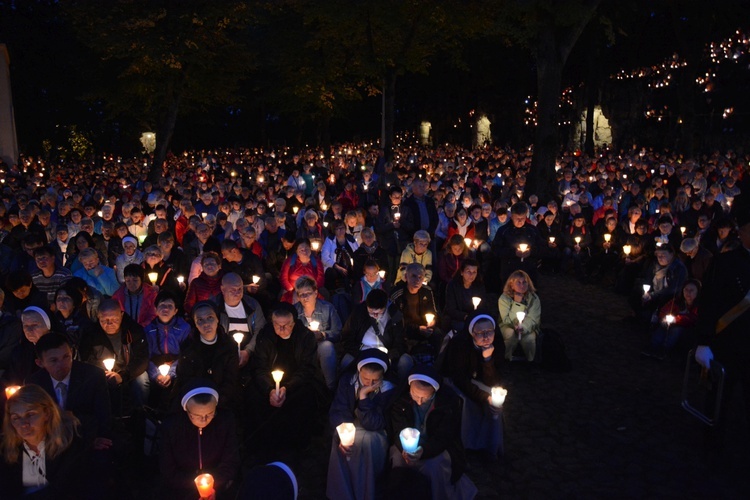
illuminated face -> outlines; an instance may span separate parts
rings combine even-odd
[[[49,417],[43,409],[19,402],[11,402],[9,410],[10,420],[11,424],[18,435],[28,444],[35,446],[45,439],[46,435],[46,429]]]
[[[118,332],[122,322],[122,312],[118,310],[99,311],[99,323],[105,333],[112,336]]]
[[[130,241],[126,241],[128,242],[123,243],[123,247],[124,251],[127,256],[133,256],[135,252],[136,248],[136,244]]]
[[[316,301],[317,295],[317,291],[309,287],[304,287],[296,290],[297,296],[299,300],[303,307],[307,308],[309,307],[314,308]]]
[[[511,282],[511,288],[515,294],[522,294],[522,295],[527,293],[529,287],[529,283],[525,277],[516,277]]]
[[[157,316],[162,323],[169,323],[173,319],[177,312],[176,303],[171,299],[167,299],[161,301],[156,307]]]
[[[38,362],[39,366],[43,368],[55,379],[59,381],[63,380],[71,373],[73,359],[72,355],[72,351],[69,345],[65,344],[59,347],[45,351]]]
[[[478,274],[478,270],[477,266],[469,266],[471,265],[465,267],[461,274],[462,277],[465,283],[471,284],[475,281]]]
[[[244,288],[241,283],[223,284],[221,286],[221,291],[225,301],[230,307],[235,307],[241,302],[244,292]]]
[[[488,320],[480,320],[473,326],[471,334],[476,345],[482,347],[487,347],[493,344],[495,334],[495,329],[492,323]]]
[[[64,290],[60,290],[57,294],[55,301],[55,305],[57,310],[62,314],[64,318],[68,318],[73,312],[74,307],[73,300]]]
[[[526,215],[524,214],[511,214],[511,219],[513,224],[515,228],[520,228],[524,226],[526,221]]]
[[[212,277],[216,276],[220,269],[220,265],[215,258],[205,258],[202,264],[203,271],[207,276]]]
[[[382,370],[372,370],[364,366],[359,372],[359,378],[360,384],[364,387],[370,387],[381,382],[384,374]]]
[[[216,338],[218,325],[218,319],[214,310],[209,307],[202,307],[194,311],[193,316],[194,322],[200,335],[204,340],[211,341]]]
[[[698,289],[696,285],[692,283],[688,283],[683,289],[683,295],[687,304],[693,304],[698,294]]]
[[[368,266],[364,268],[364,277],[369,283],[373,283],[378,280],[379,276],[378,272],[378,268],[373,266]]]
[[[416,404],[421,405],[430,401],[435,394],[435,390],[432,386],[426,387],[416,383],[415,381],[410,384],[410,395],[412,399]]]
[[[23,331],[25,336],[32,344],[36,344],[39,339],[50,331],[49,330],[42,318],[38,313],[33,312],[23,314],[21,319]]]
[[[411,293],[416,293],[422,285],[425,277],[424,271],[414,271],[407,271],[406,275],[406,279],[408,288]]]
[[[196,403],[192,398],[186,405],[186,411],[191,422],[197,428],[202,429],[209,425],[215,416],[217,407],[217,403],[214,399],[205,405]]]
[[[285,340],[290,338],[293,331],[295,321],[293,316],[284,316],[278,317],[274,315],[272,318],[272,322],[274,329],[274,331],[278,337]]]

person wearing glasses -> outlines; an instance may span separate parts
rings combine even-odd
[[[282,303],[271,315],[271,320],[258,336],[254,355],[250,360],[254,383],[248,392],[252,412],[248,438],[251,446],[273,453],[305,448],[310,440],[316,407],[319,395],[324,391],[321,374],[316,362],[317,343],[314,335],[297,317],[297,310],[289,304]],[[271,373],[277,370],[284,371],[278,390]]]
[[[327,387],[332,391],[336,385],[337,356],[334,344],[340,342],[341,338],[342,322],[333,305],[326,301],[318,299],[318,290],[315,280],[308,276],[302,276],[295,282],[295,291],[299,301],[294,305],[301,324],[311,330],[317,342],[317,356]]]
[[[199,474],[209,473],[214,477],[214,489],[218,498],[233,498],[232,494],[240,466],[240,457],[235,418],[232,413],[219,407],[221,397],[217,388],[210,380],[200,379],[193,379],[181,394],[180,405],[183,411],[170,416],[162,426],[163,432],[159,455],[162,484],[161,498],[196,498],[194,478]]]
[[[194,330],[190,337],[180,346],[180,352],[176,374],[177,390],[180,394],[194,379],[206,379],[212,381],[221,397],[220,407],[234,409],[239,397],[239,359],[237,346],[220,325],[218,314],[214,303],[209,301],[202,301],[195,306],[192,312]]]
[[[37,385],[29,384],[22,387],[10,397],[5,406],[2,439],[2,463],[0,467],[0,483],[2,487],[2,497],[7,499],[26,498],[54,498],[59,499],[88,498],[89,489],[96,481],[96,477],[86,477],[86,469],[80,466],[84,455],[85,445],[77,433],[78,419],[69,412],[62,412],[48,393]]]
[[[504,346],[502,338],[496,331],[496,322],[493,317],[480,309],[468,317],[466,328],[452,339],[448,346],[443,370],[447,383],[454,388],[463,401],[461,424],[461,438],[465,449],[482,450],[490,461],[496,461],[503,451],[503,430],[501,409],[491,405],[491,388],[499,386],[504,357]]]

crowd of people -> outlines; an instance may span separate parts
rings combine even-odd
[[[731,382],[749,382],[746,297],[750,287],[750,204],[746,204],[747,159],[730,152],[693,158],[643,149],[563,154],[558,160],[556,193],[532,193],[526,188],[532,153],[492,147],[470,150],[451,146],[398,148],[390,161],[368,145],[345,144],[328,149],[253,149],[189,152],[167,158],[157,182],[150,182],[149,161],[106,156],[86,162],[24,158],[16,165],[0,165],[3,198],[0,209],[0,379],[5,389],[0,490],[14,498],[105,498],[125,449],[158,457],[161,481],[156,490],[172,498],[261,498],[270,491],[296,496],[297,484],[292,464],[321,435],[331,444],[326,491],[328,498],[473,498],[477,490],[465,473],[465,450],[475,450],[491,462],[503,454],[502,378],[510,363],[533,364],[544,341],[541,303],[552,290],[540,288],[539,275],[556,274],[613,288],[629,300],[634,328],[643,334],[644,355],[663,360],[679,343],[697,345],[697,361],[708,368],[714,356],[727,365]],[[210,485],[199,484],[198,474],[211,474]]]

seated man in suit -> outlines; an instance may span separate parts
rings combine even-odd
[[[81,433],[84,440],[96,450],[104,450],[110,448],[112,444],[110,437],[111,425],[111,412],[106,377],[102,370],[89,364],[73,360],[71,346],[63,335],[54,332],[40,338],[36,345],[37,365],[43,368],[27,378],[26,383],[32,383],[41,386],[57,402],[61,409],[70,411],[81,421]]]

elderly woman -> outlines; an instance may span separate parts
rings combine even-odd
[[[130,264],[141,264],[145,259],[144,255],[138,248],[138,240],[129,234],[122,239],[122,245],[124,252],[116,258],[115,265],[117,273],[117,278],[119,283],[124,283],[124,269]]]
[[[324,266],[320,258],[313,256],[310,240],[303,238],[295,241],[294,253],[283,262],[279,278],[282,287],[286,292],[282,297],[281,301],[292,303],[293,299],[294,286],[298,278],[302,276],[310,276],[315,280],[318,288],[324,288]]]
[[[123,310],[134,320],[140,325],[144,327],[150,323],[156,316],[154,301],[158,292],[157,287],[145,282],[144,281],[144,270],[139,264],[128,264],[124,270],[124,282],[117,291],[113,294],[112,298],[118,301]]]
[[[84,444],[77,435],[78,420],[69,412],[61,412],[56,403],[41,387],[31,384],[22,387],[10,397],[6,404],[3,425],[2,447],[4,463],[0,469],[0,483],[2,487],[2,497],[9,499],[23,498],[64,499],[87,498],[85,488],[89,487],[96,477],[84,477],[86,469],[81,467],[81,461],[84,451]]]
[[[503,292],[498,301],[500,330],[505,344],[505,359],[511,360],[516,346],[520,343],[527,361],[534,361],[536,349],[536,339],[540,328],[541,310],[541,305],[531,278],[526,272],[518,270],[511,274],[505,284]]]
[[[180,401],[183,412],[174,415],[164,422],[161,449],[159,456],[164,498],[197,498],[194,478],[199,474],[210,473],[214,479],[214,489],[222,499],[222,494],[231,488],[239,471],[240,461],[238,441],[235,421],[231,412],[223,411],[217,406],[221,398],[215,386],[208,380],[196,379],[183,390]]]
[[[501,407],[492,406],[491,395],[491,388],[499,386],[502,367],[504,346],[502,341],[496,333],[496,322],[491,316],[480,311],[472,315],[467,328],[451,340],[448,348],[444,370],[452,385],[464,402],[462,411],[461,430],[462,441],[465,448],[485,451],[491,460],[495,460],[503,451],[503,425],[500,417]]]
[[[413,243],[408,244],[401,254],[401,258],[395,282],[405,281],[405,276],[406,266],[413,263],[418,263],[422,265],[425,270],[425,274],[424,278],[425,282],[430,283],[433,276],[433,255],[429,247],[431,239],[429,233],[424,230],[414,232]]]
[[[354,444],[344,445],[335,431],[328,469],[327,498],[378,498],[377,489],[382,483],[379,479],[385,468],[388,449],[388,439],[386,433],[385,408],[394,386],[383,378],[388,369],[388,355],[378,349],[368,349],[360,352],[355,368],[347,370],[341,377],[329,412],[329,421],[333,431],[346,422],[355,426]]]
[[[295,306],[300,322],[314,333],[317,343],[317,355],[326,384],[331,389],[335,389],[336,377],[336,352],[334,344],[340,342],[342,325],[340,317],[331,303],[318,299],[318,291],[316,281],[308,276],[302,276],[295,282],[295,290],[298,301]]]

